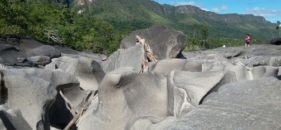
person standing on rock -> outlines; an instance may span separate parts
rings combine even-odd
[[[245,47],[250,47],[251,38],[250,34],[246,34],[245,43]]]

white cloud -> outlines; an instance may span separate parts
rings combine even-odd
[[[196,6],[197,4],[193,1],[189,1],[187,2],[178,2],[174,3],[175,6],[184,5],[192,5]]]
[[[201,9],[206,11],[210,11],[210,10],[201,6],[197,3],[193,1],[189,1],[187,2],[180,2],[174,3],[175,6],[184,5],[190,5],[195,6],[201,8]]]
[[[250,9],[245,12],[245,14],[251,14],[259,16],[269,17],[276,16],[281,16],[281,12],[277,10],[268,9],[259,7],[255,7],[251,9]]]
[[[228,6],[224,5],[219,7],[217,7],[210,10],[213,11],[217,13],[219,13],[228,9]]]
[[[202,10],[207,11],[212,11],[206,8],[201,8]]]

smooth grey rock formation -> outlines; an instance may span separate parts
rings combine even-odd
[[[167,88],[167,79],[163,76],[153,73],[135,74],[132,69],[125,69],[121,68],[121,69],[108,73],[103,80],[99,88],[99,104],[97,110],[91,113],[85,114],[79,121],[78,126],[78,130],[110,130],[114,128],[116,130],[123,130],[129,127],[131,122],[139,118],[146,117],[153,117],[163,119],[168,115]]]
[[[253,79],[256,79],[268,77],[274,77],[278,76],[279,70],[278,68],[269,66],[264,66],[266,67],[262,66],[257,66],[259,67],[254,67],[252,70]]]
[[[248,66],[274,66],[276,67],[281,66],[281,58],[280,56],[276,57],[278,56],[254,56],[252,57],[251,57],[247,59],[242,60],[245,65]]]
[[[38,130],[48,130],[50,127],[50,122],[48,116],[49,109],[54,101],[57,95],[57,91],[63,88],[67,88],[73,84],[79,84],[77,79],[74,77],[65,73],[59,72],[55,72],[39,69],[10,69],[6,70],[2,70],[1,73],[2,74],[1,81],[1,87],[6,88],[5,99],[4,103],[8,106],[13,109],[19,109],[22,113],[23,116],[31,127]]]
[[[268,44],[264,44],[260,45],[256,45],[247,49],[247,55],[252,56],[250,55],[259,56],[279,56],[281,55],[280,48],[281,50],[281,46],[272,45]]]
[[[201,102],[206,95],[221,81],[224,75],[224,72],[196,72],[180,71],[171,72],[171,73],[169,77],[169,83],[170,87],[169,96],[170,106],[172,106],[170,112],[175,116],[179,116],[183,114],[184,113],[191,111],[193,107],[197,107]]]
[[[28,57],[27,60],[28,61],[32,63],[32,64],[39,65],[45,65],[50,63],[51,61],[50,57],[46,56],[31,56],[33,57]]]
[[[140,120],[136,121],[131,130],[195,130],[210,130],[225,129],[230,130],[234,129],[249,130],[263,130],[267,129],[274,130],[279,130],[281,127],[279,122],[281,121],[280,117],[281,106],[280,108],[281,90],[281,82],[274,78],[266,78],[253,81],[248,81],[237,83],[229,84],[221,87],[218,92],[214,94],[210,97],[200,106],[196,109],[182,117],[178,118],[172,117],[167,118],[161,122],[156,124],[151,121],[147,119]]]
[[[74,50],[68,47],[60,46],[53,46],[61,52],[61,53],[66,54],[77,54],[80,52],[75,50]]]
[[[85,51],[83,52],[78,53],[79,55],[91,58],[92,59],[98,60],[99,61],[103,61],[107,60],[108,57],[106,55],[102,54],[98,54],[90,52]]]
[[[140,45],[135,45],[131,47],[126,49],[120,49],[113,53],[106,61],[102,63],[103,70],[106,72],[110,72],[118,69],[122,67],[133,67],[134,71],[136,72],[140,72],[141,70],[141,66],[144,59],[144,50],[142,46]]]
[[[183,71],[198,72],[202,72],[202,64],[198,62],[189,62],[188,60],[182,59],[165,59],[163,60],[159,60],[161,61],[157,62],[152,71],[158,73],[160,73],[166,75],[170,74],[171,71],[181,70]]]
[[[35,56],[47,56],[51,58],[61,57],[59,56],[61,56],[61,52],[57,49],[51,46],[47,45],[41,45],[43,46],[39,46],[28,51],[26,53],[28,57]]]
[[[244,49],[232,47],[227,47],[227,49],[225,48],[217,48],[210,51],[213,51],[225,57],[225,58],[229,58],[240,57],[238,56],[243,55],[244,51]]]
[[[24,54],[25,53],[23,53],[17,48],[13,46],[4,44],[0,44],[0,63],[7,65],[17,65],[21,64],[21,62],[26,58]],[[23,60],[20,60],[20,58],[23,59]]]
[[[28,123],[25,120],[22,116],[21,112],[19,111],[13,110],[8,108],[8,107],[1,105],[0,106],[0,129],[3,130],[32,130],[32,129]]]
[[[19,109],[22,114],[11,111],[5,107],[0,106],[0,129],[27,129],[48,130],[63,129],[74,118],[79,115],[79,119],[72,128],[80,130],[155,130],[234,129],[256,130],[267,129],[281,129],[281,105],[281,85],[280,81],[281,77],[281,46],[271,45],[253,45],[249,47],[229,47],[184,53],[186,59],[171,59],[179,56],[185,42],[185,37],[182,33],[163,26],[155,26],[151,28],[137,31],[122,41],[121,48],[108,58],[104,55],[96,54],[86,51],[80,52],[67,48],[46,46],[36,41],[23,39],[22,43],[10,45],[0,44],[0,103],[12,109]],[[158,58],[158,62],[148,62],[148,72],[140,73],[144,62],[145,51],[142,45],[136,45],[135,34],[145,38]],[[52,58],[52,62],[43,69],[17,69],[23,66],[44,65]],[[61,56],[59,50],[68,53]],[[20,127],[23,123],[28,125]]]
[[[246,80],[253,80],[266,77],[275,77],[278,75],[278,71],[279,71],[278,67],[264,66],[250,67],[246,67],[248,66],[243,65],[243,63],[239,62],[237,64],[233,65],[229,65],[224,68],[226,74],[222,82],[225,82],[226,84],[226,79],[228,83],[231,82],[238,82]]]
[[[72,55],[68,54],[58,58],[52,59],[52,62],[49,64],[45,66],[45,69],[51,70],[55,70],[60,71],[76,76],[80,83],[80,85],[83,89],[96,90],[98,89],[98,85],[101,81],[104,76],[104,72],[103,71],[100,63],[94,59],[92,59],[88,57],[77,55]]]
[[[181,32],[165,26],[153,26],[151,27],[146,29],[138,30],[133,32],[127,37],[122,40],[121,44],[121,48],[128,48],[134,46],[136,42],[136,35],[138,35],[146,40],[146,43],[152,48],[153,52],[158,60],[169,58],[175,58],[179,55],[181,55],[181,51],[186,47],[186,38],[185,34]]]
[[[187,52],[187,54],[185,51],[184,56],[188,58],[187,59],[191,58],[193,59],[204,58],[204,56],[211,55],[218,55],[222,56],[231,60],[234,59],[247,59],[253,57],[261,56],[268,57],[279,57],[281,54],[281,50],[280,52],[281,46],[272,45],[268,44],[262,44],[260,45],[250,45],[252,46],[248,48],[242,47],[232,47],[220,48],[212,49],[204,51]]]
[[[44,45],[44,44],[36,40],[32,39],[21,39],[21,40],[18,46],[20,49],[21,50],[26,53],[27,52],[28,52],[33,49],[40,46]]]

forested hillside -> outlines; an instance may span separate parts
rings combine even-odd
[[[182,31],[188,35],[189,41],[189,47],[194,48],[209,48],[221,46],[223,44],[234,45],[238,45],[243,42],[243,38],[246,33],[252,34],[255,42],[260,42],[271,38],[276,35],[275,25],[265,20],[264,18],[251,15],[245,15],[231,14],[221,15],[211,12],[205,11],[193,6],[178,6],[162,5],[150,0],[0,0],[0,37],[15,36],[19,37],[28,36],[45,42],[69,46],[79,50],[86,49],[100,53],[109,54],[118,48],[121,40],[124,36],[128,35],[131,31],[151,26],[155,24],[161,24],[170,26]]]

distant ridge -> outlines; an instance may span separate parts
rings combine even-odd
[[[175,6],[164,4],[160,4],[154,1],[150,0],[61,0],[65,2],[68,1],[72,2],[73,7],[79,8],[81,10],[85,11],[89,11],[97,18],[106,20],[110,21],[114,23],[122,24],[126,24],[132,22],[140,23],[144,23],[148,25],[159,24],[170,25],[189,34],[194,25],[203,25],[208,27],[210,36],[211,37],[241,38],[245,33],[249,33],[256,37],[265,38],[270,38],[274,35],[275,31],[275,25],[264,18],[260,16],[256,16],[248,14],[219,14],[209,11],[202,10],[198,7],[190,5],[185,5]]]

